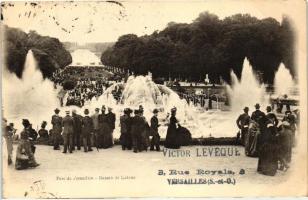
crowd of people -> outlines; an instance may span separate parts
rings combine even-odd
[[[266,106],[266,113],[262,112],[259,104],[255,104],[255,110],[250,116],[248,107],[244,107],[244,113],[240,115],[236,121],[237,126],[241,130],[238,134],[238,138],[242,145],[245,146],[245,155],[253,157],[259,157],[257,171],[262,174],[272,176],[276,174],[277,170],[287,170],[291,161],[292,149],[295,144],[295,135],[299,121],[299,114],[298,110],[293,111],[287,109],[282,120],[278,120],[276,114],[272,112],[272,106]]]
[[[97,98],[102,95],[105,89],[109,86],[107,82],[102,81],[98,80],[83,79],[79,79],[76,84],[76,85],[73,90],[68,90],[68,94],[66,104],[66,106],[75,105],[80,107],[84,106],[85,102],[90,100],[91,102],[92,98]]]
[[[102,148],[106,149],[110,148],[114,145],[113,132],[115,128],[116,117],[109,106],[106,113],[106,107],[102,105],[102,109],[96,108],[94,114],[89,117],[89,110],[85,109],[83,115],[77,114],[74,109],[71,114],[70,111],[65,111],[66,115],[62,117],[58,108],[54,110],[55,114],[51,118],[52,129],[48,132],[46,129],[47,122],[43,121],[41,127],[38,133],[33,129],[31,124],[28,119],[23,119],[22,123],[24,128],[21,133],[16,156],[15,168],[19,170],[39,166],[34,157],[35,149],[34,142],[37,140],[46,141],[52,144],[54,150],[60,150],[60,146],[63,142],[63,149],[62,153],[71,153],[83,149],[84,152],[89,152],[96,148],[98,152]],[[158,108],[153,110],[153,115],[149,124],[143,115],[145,109],[140,105],[138,109],[133,110],[129,108],[125,108],[120,119],[120,143],[123,150],[131,150],[136,153],[149,150],[152,151],[160,151],[160,135],[158,129],[160,125],[157,117],[159,112]],[[171,115],[169,121],[165,143],[165,147],[177,149],[181,146],[191,144],[191,133],[186,128],[181,126],[176,118],[177,109],[174,107],[171,111]],[[8,164],[12,165],[12,153],[13,149],[12,138],[16,131],[13,127],[13,124],[6,125],[7,121],[3,119],[4,123],[3,130],[8,149]]]
[[[85,102],[90,101],[94,98],[98,99],[97,98],[102,95],[105,90],[110,86],[107,78],[104,78],[90,75],[94,73],[92,72],[101,71],[105,70],[100,68],[94,67],[69,67],[64,70],[60,69],[54,72],[51,79],[54,83],[54,87],[57,88],[57,84],[61,86],[66,90],[63,94],[59,95],[61,106],[67,106],[74,105],[80,107],[84,106]],[[67,92],[66,99],[65,103],[64,97]]]
[[[198,106],[209,109],[213,109],[213,101],[215,101],[217,103],[222,102],[226,102],[227,99],[217,94],[210,95],[204,94],[196,94],[182,93],[178,93],[181,99],[185,99],[188,104],[191,105]]]

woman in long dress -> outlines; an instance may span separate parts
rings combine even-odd
[[[266,127],[262,132],[261,130],[260,141],[260,146],[259,155],[258,166],[257,171],[262,174],[270,176],[274,176],[276,174],[278,167],[278,158],[277,133],[277,129],[271,121],[267,121],[266,123]]]
[[[258,155],[258,150],[257,146],[258,142],[258,138],[260,134],[260,129],[259,125],[256,121],[252,120],[250,120],[249,126],[248,133],[245,139],[245,152],[246,156],[255,157],[259,156]]]
[[[178,142],[177,126],[178,120],[176,118],[176,108],[172,108],[171,110],[171,114],[170,121],[168,126],[166,138],[165,143],[165,147],[168,148],[176,149],[180,148],[180,146]]]
[[[39,166],[40,165],[36,162],[33,151],[31,147],[31,143],[29,139],[30,132],[29,127],[30,129],[30,124],[28,120],[24,119],[23,122],[24,130],[21,132],[20,137],[21,137],[17,148],[16,157],[15,168],[18,170],[20,170],[35,167]]]
[[[278,169],[282,170],[286,169],[286,171],[289,167],[288,163],[291,161],[292,149],[292,131],[290,125],[287,121],[284,121],[278,129],[279,129],[278,145],[279,149],[279,156],[280,168]]]

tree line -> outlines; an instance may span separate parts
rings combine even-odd
[[[4,25],[4,36],[3,41],[5,49],[4,63],[7,68],[11,73],[15,73],[20,79],[24,68],[25,59],[28,51],[31,49],[37,61],[39,67],[43,74],[44,78],[51,77],[54,71],[59,68],[63,68],[72,62],[72,58],[69,52],[65,49],[63,45],[57,38],[53,38],[48,36],[42,36],[34,31],[30,31],[28,34],[21,30],[16,28],[12,28]]]
[[[281,62],[290,70],[292,75],[295,75],[294,50],[294,35],[292,24],[288,18],[284,16],[281,24],[273,18],[258,19],[248,14],[237,14],[220,20],[217,16],[208,12],[203,12],[191,23],[180,23],[170,22],[164,30],[154,32],[150,35],[146,35],[139,37],[134,34],[129,34],[121,36],[114,45],[102,53],[101,58],[102,63],[108,66],[112,66],[132,71],[137,74],[145,74],[149,71],[152,72],[154,78],[180,78],[192,81],[204,80],[205,74],[209,74],[209,77],[212,82],[219,82],[221,78],[226,81],[230,81],[230,70],[232,69],[239,78],[241,76],[242,66],[245,57],[247,57],[253,67],[261,76],[264,82],[268,83],[272,83],[275,72]]]

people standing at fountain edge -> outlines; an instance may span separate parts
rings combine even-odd
[[[260,131],[261,132],[263,132],[264,131],[266,127],[265,127],[266,125],[265,124],[267,120],[266,116],[264,112],[260,111],[260,105],[257,103],[255,106],[256,110],[252,113],[251,118],[253,120],[258,123]]]
[[[73,137],[74,131],[74,122],[73,117],[70,116],[70,111],[66,111],[66,115],[63,119],[62,121],[63,129],[63,134],[62,134],[64,142],[64,148],[63,153],[67,153],[67,149],[69,149],[69,152],[72,153],[73,147],[73,141],[74,135]]]
[[[180,146],[178,142],[177,128],[178,120],[176,118],[176,113],[177,109],[175,107],[171,109],[171,116],[170,118],[165,141],[165,145],[163,145],[167,148],[176,149],[180,148]]]
[[[93,146],[95,146],[98,150],[99,144],[98,145],[99,139],[99,108],[95,108],[95,113],[91,116],[93,123],[93,136],[92,140],[93,142]]]
[[[141,133],[141,151],[145,150],[146,152],[147,150],[150,145],[150,140],[149,136],[150,132],[150,127],[146,120],[146,118],[144,116],[144,109],[142,105],[140,105],[139,108],[139,114],[142,120],[141,127],[142,125],[142,129],[143,131]]]
[[[59,116],[60,111],[57,107],[54,111],[55,113],[52,117],[51,124],[53,125],[52,129],[53,145],[53,149],[56,150],[60,150],[61,133],[62,131],[62,118],[63,117]]]
[[[292,131],[292,145],[295,146],[295,132],[297,128],[295,114],[294,116],[290,110],[286,110],[288,111],[285,111],[285,115],[282,120],[283,123],[285,121],[289,123],[291,131]]]
[[[31,144],[29,140],[29,138],[30,130],[29,132],[30,124],[29,120],[23,118],[22,123],[24,127],[24,128],[20,134],[20,140],[17,147],[16,156],[15,169],[20,170],[35,167],[39,166],[39,165],[36,161],[33,153],[31,148]]]
[[[108,114],[107,112],[106,116],[108,123],[110,129],[109,130],[107,142],[109,145],[110,148],[113,144],[113,132],[115,128],[116,117],[114,113],[112,112],[112,108],[110,107],[108,107]]]
[[[125,108],[124,111],[124,116],[123,114],[120,118],[120,130],[121,134],[120,137],[120,141],[122,148],[122,150],[127,150],[125,149],[131,150],[132,148],[132,135],[131,133],[132,119],[130,115],[131,115],[132,111],[130,108]]]
[[[253,120],[250,119],[249,127],[248,129],[248,133],[246,137],[245,146],[245,155],[248,156],[253,157],[257,157],[258,155],[258,141],[261,133],[260,130],[259,124]]]
[[[261,174],[267,175],[269,176],[273,176],[276,174],[278,167],[278,145],[277,129],[272,122],[273,121],[267,120],[265,124],[266,128],[262,131],[261,132],[259,146],[260,144],[259,153],[259,157],[257,171]]]
[[[240,130],[240,135],[239,133],[237,139],[239,138],[239,134],[240,136],[240,142],[244,147],[245,145],[246,139],[248,132],[249,125],[250,121],[250,117],[248,113],[250,108],[246,107],[242,110],[244,110],[244,113],[240,115],[236,121],[236,123],[238,127]]]
[[[104,149],[108,148],[112,146],[112,139],[110,138],[111,128],[109,124],[108,117],[107,119],[107,114],[105,114],[105,106],[102,106],[102,110],[101,108],[102,113],[100,114],[98,120],[99,118],[100,131],[99,148],[104,148]]]
[[[251,119],[257,122],[258,123],[260,123],[261,117],[262,119],[265,115],[265,113],[261,111],[260,110],[260,105],[258,102],[255,106],[255,110],[256,109],[253,113],[252,111]]]
[[[72,148],[74,151],[76,146],[78,151],[79,150],[81,149],[81,139],[82,141],[81,137],[82,121],[82,116],[76,113],[76,110],[74,110],[72,111],[72,115],[74,122],[74,127],[73,142],[73,146]]]
[[[136,153],[140,152],[144,150],[144,141],[142,141],[142,135],[144,132],[146,127],[145,124],[146,123],[141,115],[141,111],[139,109],[134,111],[135,116],[132,119],[132,127],[131,129],[132,133],[132,137],[133,151]]]
[[[280,126],[279,126],[278,130],[279,134],[278,139],[279,156],[278,157],[280,164],[279,170],[287,170],[289,167],[289,163],[291,162],[292,148],[292,130],[291,130],[289,122],[285,121],[284,120]]]
[[[93,131],[93,121],[91,117],[89,115],[89,111],[90,110],[86,109],[84,111],[85,116],[82,119],[82,132],[81,136],[83,143],[84,148],[84,152],[93,151],[91,147],[91,139]]]
[[[272,110],[271,106],[267,106],[266,109],[267,113],[266,115],[267,119],[271,120],[275,127],[277,127],[277,126],[279,122],[276,116],[272,111]]]
[[[158,111],[159,113],[158,109],[154,109],[153,112],[153,117],[151,119],[151,127],[150,125],[152,132],[151,130],[152,134],[150,134],[152,137],[151,142],[150,151],[154,151],[154,146],[156,149],[156,151],[160,151],[160,144],[159,146],[160,140],[160,136],[158,130],[158,128],[160,125],[158,121],[157,115],[158,117]]]
[[[3,118],[2,123],[2,133],[6,143],[7,149],[8,161],[8,165],[10,165],[12,164],[13,148],[13,136],[15,135],[16,129],[14,129],[14,125],[15,124],[11,123],[7,126],[7,120]]]

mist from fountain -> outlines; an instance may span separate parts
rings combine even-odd
[[[294,89],[295,84],[293,80],[292,76],[289,70],[290,69],[287,69],[283,63],[281,63],[276,73],[275,72],[274,85],[274,95],[277,96],[282,96],[284,95],[291,96],[292,92],[293,87]]]
[[[104,93],[98,99],[94,98],[83,107],[71,106],[62,107],[60,115],[64,115],[64,110],[77,110],[77,113],[83,115],[83,110],[88,108],[91,114],[94,113],[95,108],[101,108],[103,104],[104,106],[113,108],[113,111],[116,115],[116,128],[114,132],[114,137],[119,138],[120,132],[119,119],[123,112],[124,108],[138,109],[141,104],[144,108],[144,116],[149,123],[154,108],[160,109],[159,116],[160,124],[162,125],[159,129],[162,139],[165,135],[168,121],[166,118],[172,107],[177,107],[177,118],[181,124],[190,130],[193,137],[232,137],[236,135],[237,128],[234,122],[244,106],[248,106],[252,109],[253,105],[257,102],[264,106],[268,104],[268,101],[264,85],[260,85],[253,73],[252,68],[246,58],[243,65],[242,77],[240,81],[233,72],[231,73],[232,81],[232,86],[226,86],[231,105],[231,111],[210,110],[206,111],[192,105],[187,104],[186,100],[180,98],[176,92],[164,85],[155,84],[152,80],[152,76],[130,76],[126,82],[115,83],[104,91]],[[54,108],[59,107],[59,102],[57,98],[58,91],[53,88],[53,83],[48,80],[44,80],[40,71],[37,67],[32,51],[28,51],[22,79],[18,79],[14,74],[8,73],[4,74],[4,116],[17,125],[21,125],[21,118],[27,118],[33,123],[35,129],[44,120],[49,122]],[[115,99],[112,92],[119,89],[123,92],[119,102]]]
[[[232,111],[237,113],[238,112],[242,112],[243,108],[247,106],[251,112],[254,110],[254,104],[259,103],[264,109],[269,103],[269,97],[266,92],[265,85],[259,83],[247,58],[245,58],[244,62],[240,81],[233,71],[231,71],[231,86],[227,85],[226,87]]]
[[[53,84],[49,79],[44,79],[40,70],[38,69],[37,64],[32,51],[29,50],[26,57],[24,68],[21,80],[14,74],[4,70],[3,75],[3,106],[4,116],[11,122],[15,123],[15,128],[17,126],[18,130],[22,130],[21,121],[24,118],[29,119],[35,129],[40,126],[41,122],[44,120],[48,122],[50,121],[50,117],[53,112],[53,108],[59,107],[59,100],[57,99],[57,95],[58,91],[53,88]]]

